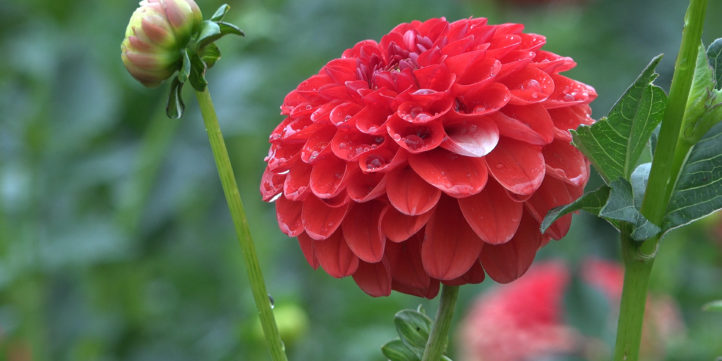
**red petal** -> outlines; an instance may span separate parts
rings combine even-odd
[[[401,165],[406,163],[408,156],[408,152],[397,145],[393,142],[386,142],[383,146],[371,152],[362,155],[359,159],[359,166],[362,171],[367,173],[378,172],[387,172]]]
[[[461,93],[475,87],[479,88],[492,82],[502,69],[502,65],[497,59],[487,57],[476,61],[467,68],[467,72],[461,76],[457,76],[457,81],[452,88],[455,93]]]
[[[388,239],[394,242],[403,242],[408,240],[412,236],[418,232],[424,227],[431,216],[433,212],[429,212],[416,216],[410,216],[399,212],[395,208],[391,207],[386,212],[381,221],[381,229]]]
[[[356,272],[359,266],[359,260],[351,251],[342,237],[340,231],[335,233],[327,239],[318,241],[314,241],[313,245],[315,250],[315,254],[321,266],[327,273],[333,277],[338,278],[346,277]]]
[[[493,83],[482,87],[472,86],[468,87],[464,92],[457,95],[458,106],[460,109],[452,111],[455,117],[470,117],[476,119],[481,115],[489,114],[498,110],[505,106],[511,100],[511,95],[507,87],[500,83]]]
[[[546,174],[576,186],[584,185],[587,181],[589,177],[589,166],[585,157],[579,150],[570,144],[562,141],[555,141],[541,149],[543,153],[546,165]]]
[[[389,296],[391,290],[391,272],[388,262],[369,263],[361,262],[353,276],[354,280],[364,292],[373,297]]]
[[[546,177],[544,182],[534,195],[526,204],[529,211],[537,222],[541,222],[549,210],[553,208],[571,203],[583,194],[584,185],[575,186],[561,181],[551,177]],[[554,222],[549,228],[545,234],[551,235],[554,239],[560,239],[568,232],[571,222],[571,213]]]
[[[284,196],[288,199],[294,201],[299,201],[303,200],[308,192],[310,175],[311,173],[311,167],[303,163],[298,163],[294,168],[290,169],[285,181],[283,189]]]
[[[571,57],[563,57],[551,52],[540,50],[536,51],[536,56],[532,64],[541,70],[549,74],[563,72],[573,68],[577,65]]]
[[[277,196],[281,192],[283,188],[286,176],[284,173],[283,175],[273,172],[267,167],[264,171],[262,176],[260,190],[262,197],[263,201],[267,202]]]
[[[387,252],[390,265],[392,271],[393,289],[409,294],[424,297],[428,294],[429,289],[432,285],[432,280],[428,275],[424,269],[421,260],[421,253],[422,235],[415,235],[405,242],[398,244],[393,243],[388,245]],[[436,281],[437,289],[438,292],[438,281]]]
[[[390,111],[387,110],[378,106],[368,105],[356,113],[350,121],[355,124],[356,128],[363,133],[377,135],[382,134],[386,134],[386,130],[385,125],[387,120],[390,115]]]
[[[300,155],[300,151],[303,144],[287,143],[272,143],[268,154],[264,160],[267,161],[269,170],[278,173],[288,170],[298,161]]]
[[[499,139],[499,130],[495,123],[487,119],[483,119],[475,121],[456,121],[452,123],[444,124],[444,129],[447,136],[445,141],[441,145],[441,147],[457,154],[472,157],[482,157],[492,151],[497,144]]]
[[[482,282],[485,278],[485,274],[483,269],[479,261],[476,261],[472,266],[465,274],[455,279],[451,280],[443,281],[444,284],[452,286],[458,286],[466,284],[477,284]]]
[[[380,147],[385,142],[387,138],[385,135],[371,135],[360,133],[355,129],[350,130],[343,130],[337,132],[331,142],[331,149],[336,156],[347,161],[355,161],[362,155]]]
[[[342,128],[350,126],[349,122],[354,115],[360,111],[362,107],[354,103],[346,102],[336,106],[329,114],[329,118],[332,124],[339,128]]]
[[[545,107],[549,109],[561,107],[567,107],[572,105],[584,103],[587,104],[594,100],[598,96],[594,88],[585,84],[557,74],[552,74],[551,76],[555,84],[555,90],[544,104]]]
[[[349,211],[342,225],[343,235],[350,249],[363,261],[372,263],[379,262],[383,256],[386,242],[386,238],[381,231],[381,219],[387,208],[384,203],[375,201],[353,205]]]
[[[487,179],[487,168],[482,158],[475,158],[462,156],[442,149],[436,149],[425,153],[411,155],[409,159],[409,164],[416,173],[427,182],[437,188],[454,197],[467,197],[481,191],[486,183]]]
[[[311,164],[332,154],[331,149],[329,146],[331,140],[334,136],[336,132],[335,128],[331,126],[327,126],[318,130],[318,131],[312,134],[306,141],[301,151],[301,159],[304,163]]]
[[[302,213],[303,203],[288,200],[284,197],[279,197],[276,203],[277,220],[281,231],[290,237],[295,237],[302,233],[304,230],[301,213]]]
[[[414,76],[420,89],[429,89],[439,91],[445,91],[449,89],[454,82],[455,78],[455,74],[449,71],[449,69],[443,64],[436,64],[417,69],[413,71]]]
[[[313,193],[320,198],[331,198],[339,194],[345,187],[350,170],[345,161],[332,157],[316,162],[313,166],[310,176],[310,187]]]
[[[467,224],[455,200],[448,197],[442,197],[425,229],[425,236],[421,251],[422,261],[425,269],[431,277],[441,280],[451,280],[461,276],[468,271],[477,260],[484,244]]]
[[[491,115],[499,127],[501,135],[526,142],[532,144],[542,145],[549,144],[554,138],[554,126],[551,117],[545,108],[538,104],[526,106],[518,106],[508,105],[502,109],[502,112],[498,112]]]
[[[410,167],[404,167],[395,170],[388,174],[387,179],[386,191],[390,202],[399,212],[408,215],[420,215],[429,211],[436,205],[441,195],[440,190],[428,184],[421,178]]]
[[[398,117],[409,123],[416,124],[423,124],[432,122],[444,116],[452,108],[453,100],[448,94],[426,89],[421,89],[409,94],[415,97],[414,101],[408,101],[401,104],[398,108],[396,113]],[[417,101],[417,99],[426,97],[435,98],[441,98],[437,101],[436,99]]]
[[[331,60],[323,69],[336,83],[340,84],[357,79],[357,68],[358,60],[354,58],[336,58],[338,59]]]
[[[502,67],[496,79],[501,79],[507,76],[516,72],[520,69],[524,67],[532,61],[536,54],[534,51],[524,50],[514,50],[501,59]]]
[[[403,120],[397,116],[393,116],[387,123],[387,129],[388,133],[396,143],[407,150],[412,153],[419,153],[428,151],[437,147],[441,144],[444,139],[443,127],[441,122],[433,122],[422,124],[413,124]]]
[[[298,234],[298,239],[300,247],[307,261],[315,271],[318,268],[319,262],[315,254],[314,240],[304,233]]]
[[[531,194],[539,188],[544,178],[545,172],[545,165],[543,156],[540,147],[511,139],[506,138],[502,138],[493,152],[486,156],[486,160],[489,170],[494,178],[506,189],[516,194],[525,195]]]
[[[501,81],[508,87],[511,92],[512,97],[510,103],[520,105],[539,103],[544,101],[551,96],[555,89],[554,82],[551,76],[533,66],[528,66],[523,69],[507,76]]]
[[[543,35],[528,33],[521,33],[519,34],[522,38],[521,44],[520,44],[518,49],[528,51],[535,52],[539,49],[546,43],[546,39]]]
[[[594,123],[594,120],[590,117],[591,111],[590,107],[586,104],[581,104],[581,105],[552,109],[548,110],[555,127],[568,135],[569,141],[571,141],[571,136],[568,131],[570,129],[577,129],[580,124],[584,124],[588,125]]]
[[[489,276],[497,282],[502,283],[507,283],[515,280],[523,275],[531,264],[541,243],[541,236],[538,223],[525,213],[523,217],[516,235],[508,242],[500,245],[486,245],[481,253],[480,259],[484,269]]]
[[[516,48],[521,44],[522,39],[519,34],[510,33],[508,32],[513,32],[499,27],[507,25],[507,24],[497,25],[496,32],[492,38],[490,46],[487,52],[487,56],[495,58],[501,58]],[[519,24],[508,24],[511,26],[521,25],[523,30],[523,25]]]
[[[325,239],[332,235],[340,225],[348,209],[348,203],[338,207],[331,207],[323,201],[314,196],[308,196],[303,203],[302,214],[301,216],[304,229],[309,236],[315,239]]]
[[[366,202],[379,197],[385,193],[386,185],[385,174],[381,173],[367,173],[359,172],[350,177],[350,178],[346,189],[350,198],[359,203]]]
[[[520,223],[523,209],[523,204],[511,200],[506,194],[503,189],[498,183],[491,181],[487,185],[483,191],[473,196],[461,199],[459,199],[459,206],[465,218],[469,225],[479,237],[487,243],[494,244],[501,244],[510,240],[516,232]]]

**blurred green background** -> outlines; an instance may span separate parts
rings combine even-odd
[[[134,81],[121,65],[119,47],[128,19],[138,3],[127,0],[1,0],[0,5],[0,360],[268,360],[247,280],[197,106],[186,88],[187,113],[181,121],[164,118],[167,84],[159,89],[147,90]],[[393,313],[422,304],[433,313],[436,303],[397,293],[377,300],[362,293],[350,278],[337,280],[308,267],[296,243],[277,230],[273,206],[261,202],[258,190],[269,133],[280,120],[279,107],[285,94],[331,59],[364,38],[378,39],[400,22],[444,16],[451,20],[475,16],[489,17],[490,23],[525,22],[527,31],[547,35],[547,49],[574,58],[580,65],[566,74],[595,86],[600,96],[593,106],[595,118],[603,115],[653,55],[665,52],[659,83],[667,87],[679,42],[686,1],[673,0],[603,0],[533,6],[481,1],[413,1],[231,0],[228,20],[246,30],[246,39],[227,37],[218,42],[224,56],[210,73],[209,79],[267,281],[291,360],[382,360],[379,347],[394,336]],[[679,303],[686,329],[665,345],[666,360],[711,360],[722,355],[722,313],[701,312],[702,304],[722,297],[722,219],[717,215],[671,235],[662,243],[651,286],[654,293],[671,295]],[[618,252],[613,228],[580,214],[567,238],[544,247],[537,258],[562,258],[575,265],[590,255],[614,259]],[[704,41],[722,36],[722,1],[710,1]],[[462,287],[457,320],[477,295],[495,284],[489,279],[480,285]],[[607,311],[574,297],[567,299],[568,312],[591,315]],[[224,1],[198,0],[207,17]],[[598,330],[593,317],[584,317],[579,329]]]

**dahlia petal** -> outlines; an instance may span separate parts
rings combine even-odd
[[[555,84],[554,91],[543,105],[547,108],[550,109],[569,106],[579,104],[587,104],[596,98],[597,94],[594,88],[590,86],[563,76],[558,74],[552,74],[551,77]]]
[[[455,78],[455,74],[449,71],[449,69],[443,64],[436,64],[417,69],[413,71],[414,76],[420,89],[429,89],[437,91],[445,91],[449,89],[454,82]]]
[[[533,105],[521,106],[508,105],[499,112],[489,115],[497,124],[500,130],[501,135],[528,143],[539,145],[543,145],[551,143],[555,136],[553,123],[547,110],[542,105],[534,104]]]
[[[284,197],[279,197],[275,203],[276,205],[276,212],[278,224],[282,232],[290,237],[295,237],[304,232],[304,229],[302,219],[302,213],[303,203],[289,200]]]
[[[525,213],[520,224],[516,234],[511,240],[506,243],[498,245],[486,245],[481,253],[480,260],[486,273],[497,282],[502,283],[508,283],[515,280],[523,275],[528,269],[532,262],[541,243],[541,235],[539,231],[539,223]]]
[[[285,141],[305,141],[308,137],[316,132],[322,125],[318,123],[314,123],[309,116],[301,116],[303,117],[292,118],[292,121],[288,122],[283,128],[280,133],[281,139]]]
[[[363,154],[359,159],[359,166],[363,172],[369,173],[374,172],[387,172],[407,162],[408,152],[400,148],[395,143],[387,142],[389,146],[388,147],[384,146],[371,152]]]
[[[571,203],[583,194],[584,185],[575,186],[552,177],[546,177],[542,185],[526,203],[528,211],[538,223],[542,221],[550,209]],[[560,239],[568,232],[571,222],[571,214],[567,214],[556,221],[546,230],[545,235],[549,235],[555,239]]]
[[[541,186],[545,173],[545,167],[544,158],[541,151],[541,147],[507,138],[501,138],[496,149],[485,157],[489,171],[496,180],[506,189],[516,194],[527,195],[534,193]]]
[[[522,40],[521,35],[512,33],[502,34],[506,31],[500,31],[503,29],[497,29],[497,30],[492,38],[490,46],[487,52],[487,57],[499,58],[503,57],[518,47]]]
[[[320,198],[331,198],[337,195],[344,189],[348,179],[348,175],[350,172],[350,168],[345,161],[332,157],[316,162],[313,166],[310,175],[310,187],[313,194]]]
[[[294,167],[290,169],[284,183],[283,192],[286,199],[293,201],[300,201],[304,199],[309,189],[309,183],[311,171],[311,167],[303,163],[299,163]]]
[[[401,213],[393,207],[390,207],[386,212],[381,220],[381,229],[386,237],[393,242],[404,242],[418,232],[425,226],[432,214],[432,211],[416,216],[411,216]]]
[[[441,48],[441,53],[444,55],[448,55],[452,57],[458,57],[458,58],[449,60],[447,63],[453,65],[456,73],[459,74],[463,73],[466,69],[467,64],[479,57],[484,57],[486,48],[472,51],[468,51],[474,44],[474,37],[470,35],[465,37],[448,43]],[[462,56],[466,54],[466,58]]]
[[[589,168],[587,160],[584,156],[578,149],[567,142],[559,141],[555,141],[550,144],[542,148],[542,153],[544,157],[546,166],[546,174],[573,185],[578,186],[585,184],[589,177]]]
[[[279,173],[287,170],[300,159],[300,150],[303,144],[287,143],[272,143],[268,154],[265,159],[266,160],[270,171]]]
[[[536,54],[534,51],[524,50],[514,50],[508,54],[501,60],[502,66],[500,71],[498,75],[497,74],[497,79],[501,79],[515,72],[524,67],[532,61]]]
[[[326,158],[330,155],[332,155],[331,148],[329,145],[336,132],[335,128],[329,126],[320,129],[311,135],[309,137],[306,141],[301,150],[301,159],[304,163],[311,164],[315,163],[318,160]]]
[[[482,282],[485,278],[485,274],[483,269],[479,261],[476,261],[468,271],[463,275],[455,279],[443,281],[444,285],[454,286],[458,286],[466,284],[477,284]]]
[[[587,125],[591,124],[595,121],[590,117],[591,111],[590,107],[586,104],[582,104],[573,106],[553,109],[549,109],[548,111],[556,128],[563,131],[568,134],[569,134],[568,130],[573,129],[577,129],[579,125],[583,124]]]
[[[576,66],[576,62],[571,57],[563,57],[547,51],[540,50],[536,51],[536,56],[532,64],[541,70],[549,74],[563,72],[571,69]]]
[[[487,119],[483,119],[479,121],[458,121],[448,124],[444,124],[444,129],[447,136],[441,146],[443,148],[457,154],[472,157],[482,157],[491,152],[497,145],[499,138],[499,130],[495,123]]]
[[[453,197],[467,197],[481,191],[486,183],[488,175],[487,168],[482,158],[466,157],[439,148],[427,152],[423,154],[414,154],[409,157],[409,164],[414,171],[425,181]]]
[[[511,97],[510,104],[523,105],[538,103],[545,101],[551,96],[555,89],[554,80],[546,73],[532,66],[528,66],[523,69],[509,75],[501,81],[508,87],[511,92]]]
[[[377,297],[388,296],[391,291],[391,271],[388,262],[383,262],[373,263],[360,262],[357,270],[353,274],[353,279],[364,292],[373,297]]]
[[[409,94],[414,97],[413,101],[404,102],[398,108],[396,113],[399,117],[407,122],[415,124],[423,124],[435,121],[443,116],[451,110],[453,103],[453,99],[446,94],[427,89],[421,89]]]
[[[357,112],[350,121],[355,124],[356,128],[363,133],[375,135],[385,134],[386,130],[385,125],[390,113],[384,109],[377,106],[368,105]]]
[[[346,214],[349,207],[347,203],[337,207],[332,207],[320,199],[314,196],[308,196],[303,203],[301,217],[304,229],[311,238],[319,240],[324,239],[329,237],[337,230]]]
[[[389,262],[392,273],[392,287],[397,290],[423,297],[427,294],[432,282],[432,280],[426,272],[421,261],[421,253],[422,236],[415,235],[407,241],[402,243],[392,243],[388,245],[387,252]]]
[[[285,174],[280,174],[273,172],[267,167],[264,171],[261,181],[260,190],[262,197],[263,201],[268,202],[279,194],[283,189],[286,176]]]
[[[319,267],[319,262],[315,254],[315,250],[314,245],[315,241],[304,233],[302,233],[297,236],[300,247],[304,256],[311,267],[315,270]]]
[[[329,114],[329,118],[332,124],[338,128],[343,128],[352,126],[349,121],[353,118],[353,116],[361,110],[363,107],[355,103],[345,102],[340,104],[333,108]]]
[[[347,161],[356,161],[360,156],[381,146],[386,140],[386,135],[376,135],[376,136],[360,133],[354,130],[342,130],[337,132],[331,142],[331,151],[338,157]]]
[[[314,241],[313,246],[315,251],[315,255],[321,267],[331,276],[337,278],[342,278],[350,275],[357,271],[359,267],[359,260],[349,248],[341,235],[341,231],[335,233],[327,239]]]
[[[380,222],[388,206],[383,203],[376,201],[356,204],[351,207],[345,219],[342,224],[343,235],[349,248],[363,261],[371,263],[379,262],[382,258],[384,254],[386,239],[381,230]]]
[[[457,105],[460,109],[452,111],[455,117],[467,117],[478,118],[479,116],[495,112],[507,105],[511,98],[511,94],[506,86],[500,83],[493,83],[481,85],[475,84],[465,88],[463,93],[458,94],[456,98],[458,102]]]
[[[459,205],[464,217],[477,236],[487,243],[492,244],[501,244],[508,241],[513,237],[517,230],[522,217],[523,205],[510,199],[498,183],[492,181],[487,183],[485,189],[481,192],[470,197],[459,199]]]
[[[517,50],[523,50],[531,52],[535,52],[541,48],[546,42],[546,37],[542,35],[530,33],[520,33],[521,38],[521,42]]]
[[[403,167],[390,172],[387,177],[386,191],[390,202],[399,212],[411,216],[424,214],[433,208],[437,203],[441,195],[441,191],[425,182],[418,174],[408,167]]]
[[[397,144],[412,153],[419,153],[428,151],[437,147],[442,143],[444,136],[443,127],[440,122],[433,122],[422,124],[412,124],[403,120],[397,116],[392,116],[387,123],[387,129],[388,133]]]
[[[357,74],[356,70],[357,68],[358,60],[354,58],[339,58],[331,61],[326,65],[323,69],[329,76],[334,81],[339,84],[343,84],[347,81],[357,80]]]
[[[337,100],[324,103],[315,108],[312,114],[311,112],[310,118],[313,122],[317,123],[321,123],[325,125],[325,123],[329,122],[329,116],[331,112],[336,106],[340,104],[340,101]]]
[[[480,87],[490,83],[494,80],[501,70],[502,66],[501,62],[495,58],[485,57],[474,61],[474,63],[470,64],[466,72],[462,75],[457,74],[457,82],[454,84],[453,89],[456,93],[462,92],[472,86]]]
[[[311,115],[315,110],[315,109],[310,103],[306,102],[304,102],[294,107],[289,116],[289,118],[293,119],[297,119],[307,117]]]
[[[384,173],[367,173],[359,172],[349,179],[346,189],[351,199],[360,203],[366,202],[379,197],[385,193],[386,187],[386,179]]]
[[[424,239],[421,250],[421,257],[424,268],[431,277],[441,280],[451,280],[461,276],[468,271],[477,260],[482,249],[483,241],[479,239],[465,221],[456,201],[448,197],[442,197],[429,221],[426,226]]]

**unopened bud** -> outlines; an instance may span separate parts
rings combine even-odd
[[[142,0],[130,19],[121,48],[121,57],[124,64],[130,74],[144,85],[150,87],[156,86],[173,74],[182,64],[181,50],[186,47],[193,34],[199,30],[202,20],[202,14],[196,3],[192,0]]]

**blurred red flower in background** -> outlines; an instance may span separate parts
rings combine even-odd
[[[560,219],[542,236],[538,225],[550,208],[572,202],[581,195],[589,174],[588,160],[571,144],[569,130],[591,122],[589,104],[597,95],[592,87],[558,74],[577,65],[572,59],[541,50],[545,42],[544,36],[522,33],[523,24],[488,25],[485,18],[464,19],[449,24],[444,18],[400,24],[378,42],[363,40],[329,63],[287,95],[280,110],[287,117],[273,130],[260,191],[265,201],[275,201],[279,228],[290,237],[297,237],[308,262],[337,278],[351,275],[364,291],[373,296],[387,296],[391,290],[432,298],[438,293],[439,282],[452,285],[482,282],[486,273],[498,282],[510,282],[525,273],[538,249],[552,238],[561,239],[570,227],[571,215]]]
[[[609,360],[612,345],[605,346],[603,341],[589,337],[566,322],[564,298],[572,275],[564,263],[552,261],[535,266],[523,277],[512,284],[503,286],[486,293],[473,304],[459,328],[461,361],[528,361],[545,359],[558,355],[575,355],[587,360]],[[663,297],[653,297],[647,303],[642,343],[642,356],[651,360],[663,355],[665,344],[684,328],[676,304],[671,299]],[[615,328],[623,281],[623,268],[615,263],[593,259],[584,261],[581,274],[581,280],[605,296],[613,311],[606,316],[611,330]]]

